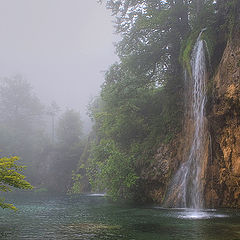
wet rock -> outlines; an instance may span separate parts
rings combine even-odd
[[[211,163],[213,167],[208,169],[206,182],[205,199],[207,206],[211,205],[213,201],[216,207],[236,207],[240,208],[240,78],[240,50],[239,33],[233,41],[229,41],[225,50],[216,75],[213,80],[213,101],[212,110],[208,115],[210,129],[212,137],[212,144],[213,162]],[[214,196],[210,193],[214,190]]]
[[[212,84],[211,100],[206,107],[207,111],[206,121],[210,133],[205,148],[205,152],[203,156],[204,163],[201,174],[202,183],[204,191],[204,197],[205,207],[233,207],[240,208],[240,40],[240,33],[238,33],[233,40],[228,42],[217,71],[213,79],[208,81],[213,81]],[[192,116],[186,111],[184,122],[181,133],[173,140],[167,144],[160,144],[158,148],[151,164],[142,171],[141,178],[145,181],[144,194],[150,199],[161,204],[165,196],[167,187],[172,177],[183,161],[186,161],[191,145],[194,128]],[[178,193],[178,185],[172,197],[173,199]],[[186,99],[189,100],[188,91],[186,88]],[[187,109],[190,107],[186,104]]]

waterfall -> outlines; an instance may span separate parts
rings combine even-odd
[[[191,141],[189,151],[184,162],[180,166],[172,180],[165,199],[165,205],[172,207],[185,207],[197,209],[203,208],[203,168],[207,142],[207,133],[206,122],[204,114],[206,99],[206,66],[204,48],[204,42],[201,38],[201,34],[206,29],[203,29],[199,35],[192,52],[191,66],[192,68],[192,75],[190,79],[188,102],[190,101],[189,112],[186,116],[191,119],[193,129],[186,134],[190,135]]]

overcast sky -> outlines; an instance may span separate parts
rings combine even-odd
[[[69,108],[73,108],[82,112],[84,111],[90,97],[97,95],[103,80],[103,71],[107,69],[109,65],[117,60],[114,51],[113,42],[116,42],[117,36],[113,34],[114,30],[111,16],[109,11],[106,11],[104,6],[97,3],[97,0],[0,0],[0,77],[22,74],[32,85],[37,96],[45,103],[51,103],[54,99],[62,109]]]

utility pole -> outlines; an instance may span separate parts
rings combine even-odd
[[[55,140],[55,117],[60,110],[59,106],[54,102],[52,102],[50,106],[46,112],[47,115],[51,116],[51,123],[52,127],[51,125],[52,139],[52,144],[54,144]]]
[[[55,132],[54,120],[55,116],[54,114],[51,115],[52,119],[52,144],[54,144]]]

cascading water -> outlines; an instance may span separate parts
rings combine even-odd
[[[204,157],[207,140],[207,134],[206,121],[204,115],[204,111],[206,100],[206,66],[204,48],[204,43],[201,37],[202,33],[205,29],[204,28],[201,32],[193,49],[191,62],[192,72],[190,87],[190,91],[188,101],[191,101],[190,106],[190,112],[188,115],[192,121],[193,130],[188,133],[192,132],[190,152],[189,150],[187,159],[180,167],[173,178],[166,196],[165,205],[172,207],[187,207],[197,209],[203,208],[203,180],[202,182],[203,173]]]

